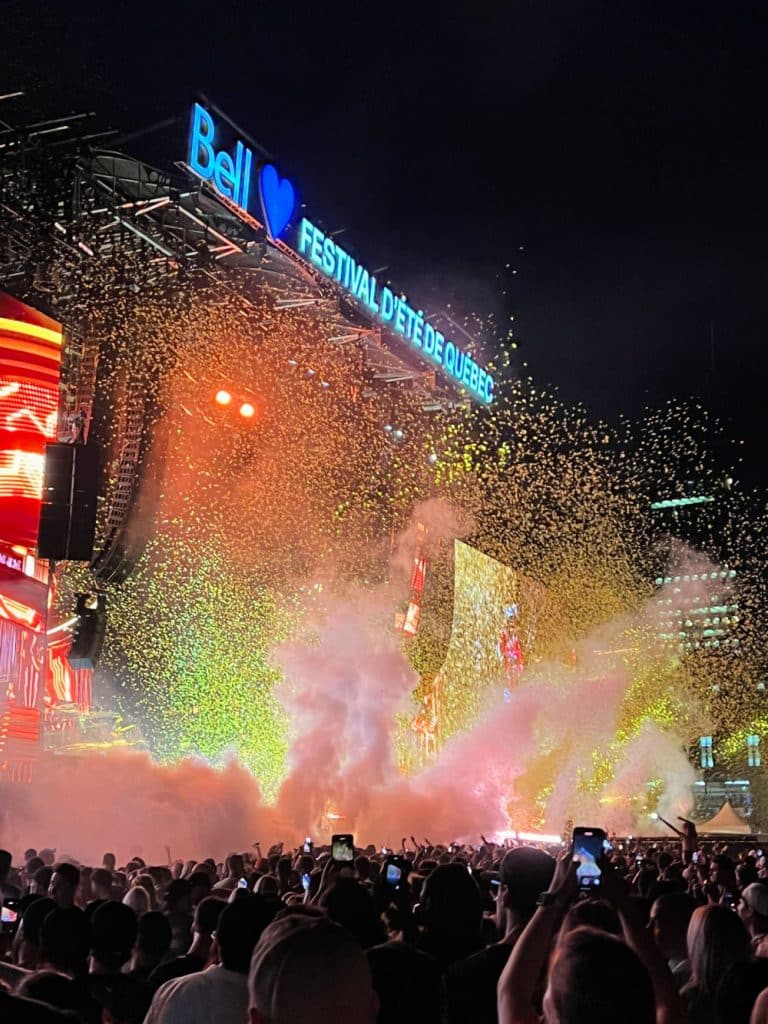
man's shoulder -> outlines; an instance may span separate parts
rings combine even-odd
[[[213,983],[218,968],[214,967],[204,971],[200,971],[190,974],[174,977],[163,983],[157,991],[156,996],[174,994],[178,992],[193,992],[197,987],[201,986],[205,987]]]
[[[182,978],[203,970],[205,963],[202,958],[190,954],[186,954],[161,964],[152,971],[149,978],[150,983],[157,989],[168,981]]]
[[[177,1013],[185,1014],[185,1007],[189,1007],[200,993],[200,982],[203,975],[209,972],[194,974],[171,978],[160,985],[154,993],[149,1011],[144,1024],[160,1021],[165,1021],[175,1017]]]
[[[4,961],[0,961],[0,981],[7,983],[10,987],[11,991],[27,976],[33,972],[21,967]]]
[[[496,973],[500,975],[512,951],[512,945],[505,943],[496,943],[481,950],[464,959],[457,961],[448,968],[447,977],[465,980],[469,977],[486,975],[490,973]]]

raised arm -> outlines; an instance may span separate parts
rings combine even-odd
[[[576,865],[570,852],[560,855],[546,904],[539,907],[527,925],[514,947],[500,978],[497,989],[498,1024],[537,1024],[539,1017],[534,1001],[535,992],[549,955],[553,939],[560,925],[564,913],[577,891]]]
[[[620,918],[624,940],[635,952],[648,969],[652,982],[656,1004],[656,1024],[684,1024],[686,1017],[669,966],[656,945],[649,930],[645,928],[636,908],[629,897],[629,888],[610,863],[603,861],[601,865],[602,873],[602,888],[604,897],[613,904]]]

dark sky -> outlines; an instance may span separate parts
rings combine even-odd
[[[762,4],[548,0],[481,2],[418,0],[380,4],[332,0],[231,3],[165,3],[0,0],[5,64],[0,63],[0,93],[22,86],[40,110],[92,109],[112,123],[131,130],[185,112],[194,93],[206,93],[276,156],[283,171],[298,183],[311,213],[329,227],[347,227],[347,238],[371,266],[388,265],[390,273],[417,301],[435,286],[468,309],[512,313],[530,371],[598,414],[611,417],[674,397],[700,394],[748,440],[753,464],[758,465],[765,391],[768,147],[768,9]],[[183,157],[182,135],[171,130],[135,140],[133,152],[158,162]]]

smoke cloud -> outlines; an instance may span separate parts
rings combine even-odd
[[[629,632],[648,640],[664,589],[647,606],[605,625],[581,642],[576,669],[542,664],[528,669],[523,682],[502,702],[500,690],[473,728],[451,737],[432,764],[408,778],[397,768],[395,746],[398,715],[411,712],[410,695],[418,681],[391,627],[395,608],[393,590],[383,587],[373,591],[356,590],[325,599],[322,614],[306,624],[306,634],[280,647],[273,656],[285,676],[276,693],[291,722],[287,772],[274,805],[265,803],[256,779],[233,758],[220,771],[197,759],[162,766],[143,753],[115,750],[72,757],[43,757],[35,767],[34,785],[6,787],[0,819],[0,844],[18,853],[28,846],[53,846],[89,863],[113,848],[121,860],[137,853],[149,861],[165,861],[167,845],[174,857],[220,856],[260,841],[264,847],[279,839],[295,844],[307,833],[322,843],[332,831],[353,831],[358,841],[396,846],[403,835],[429,836],[434,842],[473,838],[511,827],[525,828],[534,815],[545,832],[560,832],[567,819],[643,835],[655,831],[649,811],[656,807],[666,817],[690,811],[692,774],[680,732],[640,715],[630,732],[617,739],[623,707],[637,678],[615,650]],[[442,538],[450,538],[461,526],[443,509],[421,509],[443,525]],[[404,568],[409,541],[401,541],[397,557]],[[660,652],[650,649],[644,655],[652,669]],[[703,563],[696,562],[704,589]]]

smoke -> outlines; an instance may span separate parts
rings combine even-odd
[[[143,752],[114,749],[76,757],[43,756],[34,766],[34,783],[5,785],[0,816],[0,844],[19,854],[29,846],[57,848],[59,855],[70,855],[86,863],[100,863],[103,852],[115,851],[121,863],[136,854],[149,863],[167,863],[167,846],[172,857],[221,856],[257,841],[264,843],[284,828],[275,810],[263,804],[259,787],[251,773],[231,759],[222,770],[215,770],[202,760],[189,759],[162,766]]]
[[[392,635],[391,604],[377,593],[355,591],[342,600],[332,600],[314,643],[294,641],[276,654],[286,678],[277,693],[294,727],[288,758],[288,774],[279,792],[278,807],[297,830],[316,832],[329,814],[343,810],[345,821],[360,821],[368,812],[370,803],[398,779],[391,736],[396,715],[404,707],[418,680]]]
[[[91,863],[112,847],[121,860],[137,853],[149,861],[165,861],[167,845],[173,856],[221,856],[254,843],[297,842],[306,833],[322,839],[333,830],[354,832],[358,841],[396,846],[402,836],[430,837],[433,841],[470,838],[511,827],[559,832],[567,819],[638,834],[653,832],[652,809],[670,817],[690,811],[693,772],[684,751],[684,724],[661,721],[647,710],[650,701],[671,700],[661,674],[670,655],[655,640],[658,616],[671,591],[663,587],[649,603],[604,625],[580,642],[575,668],[543,663],[528,669],[522,683],[503,701],[498,687],[473,727],[450,738],[434,763],[409,777],[399,772],[395,749],[399,715],[412,715],[410,696],[418,681],[392,628],[399,586],[325,594],[322,611],[304,623],[304,633],[273,652],[285,679],[275,692],[291,723],[287,770],[273,807],[265,803],[254,776],[232,758],[220,771],[197,759],[161,766],[143,753],[109,750],[78,757],[44,757],[35,767],[35,784],[6,788],[0,820],[0,843],[17,852],[30,845],[50,845]],[[439,502],[418,510],[445,543],[462,526]],[[678,554],[676,574],[696,575],[703,600],[710,594],[712,567],[699,557]],[[411,530],[399,541],[394,558],[404,572],[416,536]]]

